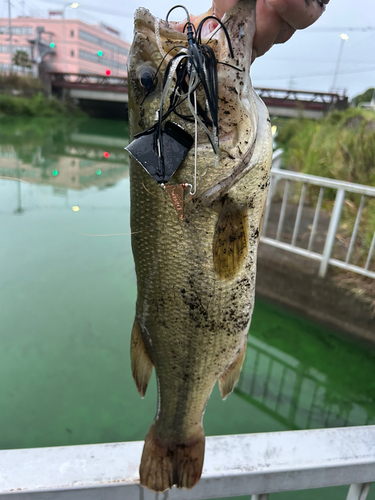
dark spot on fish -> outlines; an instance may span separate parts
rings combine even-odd
[[[186,292],[186,291],[183,287],[183,290],[182,288],[180,292],[183,294],[187,293]]]

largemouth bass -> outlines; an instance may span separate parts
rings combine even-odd
[[[155,366],[158,388],[158,404],[156,416],[146,437],[140,468],[140,483],[155,491],[163,491],[174,486],[192,488],[200,478],[203,464],[205,440],[202,421],[206,404],[217,379],[223,400],[232,391],[238,380],[246,350],[248,332],[254,304],[257,249],[262,216],[265,208],[272,154],[272,144],[269,117],[265,106],[253,89],[250,77],[250,66],[255,25],[255,0],[242,0],[223,17],[232,44],[234,59],[230,57],[224,31],[219,29],[212,39],[202,40],[212,47],[218,61],[232,66],[218,64],[219,114],[219,162],[215,164],[213,151],[205,132],[198,126],[196,193],[185,200],[183,208],[182,192],[186,197],[187,191],[163,189],[132,157],[130,166],[132,247],[134,256],[138,290],[135,319],[131,339],[131,360],[133,376],[140,394],[144,397],[152,371]],[[163,75],[173,46],[187,46],[187,36],[173,29],[174,24],[157,19],[141,7],[135,14],[135,34],[129,57],[129,117],[131,137],[153,125],[160,105]],[[170,187],[194,182],[195,148],[193,146],[169,182]],[[169,118],[194,136],[194,124],[173,114]]]

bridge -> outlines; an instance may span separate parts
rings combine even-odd
[[[255,89],[267,106],[271,116],[290,117],[300,117],[317,119],[336,109],[345,109],[348,105],[348,97],[342,92],[331,92],[327,93],[287,89],[275,89],[262,87]],[[88,74],[58,73],[49,73],[51,92],[63,99],[67,96],[80,101],[95,101],[128,104],[128,85],[127,78],[122,77]]]
[[[264,102],[267,106],[271,116],[290,117],[301,117],[316,119],[321,118],[334,109],[341,110],[348,108],[348,98],[344,92],[320,92],[285,89],[274,89],[261,87],[255,89]]]
[[[64,98],[68,95],[73,99],[116,102],[124,103],[128,103],[128,95],[127,78],[102,75],[66,73],[54,73],[50,72],[49,74],[51,89],[52,93]]]

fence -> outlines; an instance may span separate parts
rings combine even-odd
[[[375,246],[375,216],[373,220],[372,235],[371,243],[367,246],[362,237],[359,243],[358,230],[365,221],[364,215],[366,208],[371,207],[375,215],[375,188],[367,186],[284,170],[277,168],[272,170],[270,189],[265,212],[261,242],[320,262],[319,276],[324,277],[329,264],[345,270],[354,272],[368,277],[375,278],[375,267],[372,263]],[[349,240],[341,238],[338,232],[341,215],[345,203],[354,204],[348,199],[349,195],[361,195],[359,205]],[[306,203],[307,192],[312,186],[317,186],[319,190],[314,212]],[[333,189],[335,193],[335,199],[331,213],[327,210],[322,208],[324,202],[325,192]],[[280,184],[282,180],[284,185],[281,204],[274,201],[280,193]],[[286,225],[290,226],[290,218],[294,219],[293,227],[285,231]],[[334,245],[338,243],[337,256],[333,256]],[[357,262],[353,263],[354,255],[358,253],[359,246],[361,255],[356,255]],[[290,203],[290,195],[299,199]],[[280,162],[279,152],[274,161]],[[305,236],[299,239],[302,230]],[[297,185],[302,186],[298,192]],[[285,220],[288,210],[288,221]],[[293,207],[297,207],[293,212]]]
[[[375,426],[369,426],[254,434],[248,435],[207,437],[204,471],[202,478],[192,490],[173,489],[161,494],[152,493],[139,485],[138,469],[144,442],[135,442],[48,448],[0,451],[0,498],[11,500],[193,500],[221,498],[244,495],[252,495],[252,500],[268,500],[268,493],[343,485],[351,485],[346,500],[365,500],[371,484],[375,479]]]

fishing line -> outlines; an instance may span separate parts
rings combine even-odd
[[[191,196],[195,195],[197,188],[197,152],[198,146],[197,142],[198,138],[198,130],[197,109],[197,101],[196,92],[194,92],[194,96],[195,126],[195,141],[194,162],[194,187],[191,191],[190,189],[190,194]]]
[[[82,235],[92,237],[98,237],[119,236],[127,236],[140,233],[141,231],[126,233],[102,234],[97,234],[85,233],[76,229],[69,225],[60,218],[55,212],[46,199],[41,191],[34,185],[22,179],[18,178],[4,176],[0,176],[0,179],[12,180],[16,180],[24,183],[30,186],[37,191],[40,197],[41,197],[48,209],[54,216],[57,220],[65,226],[75,232]]]

